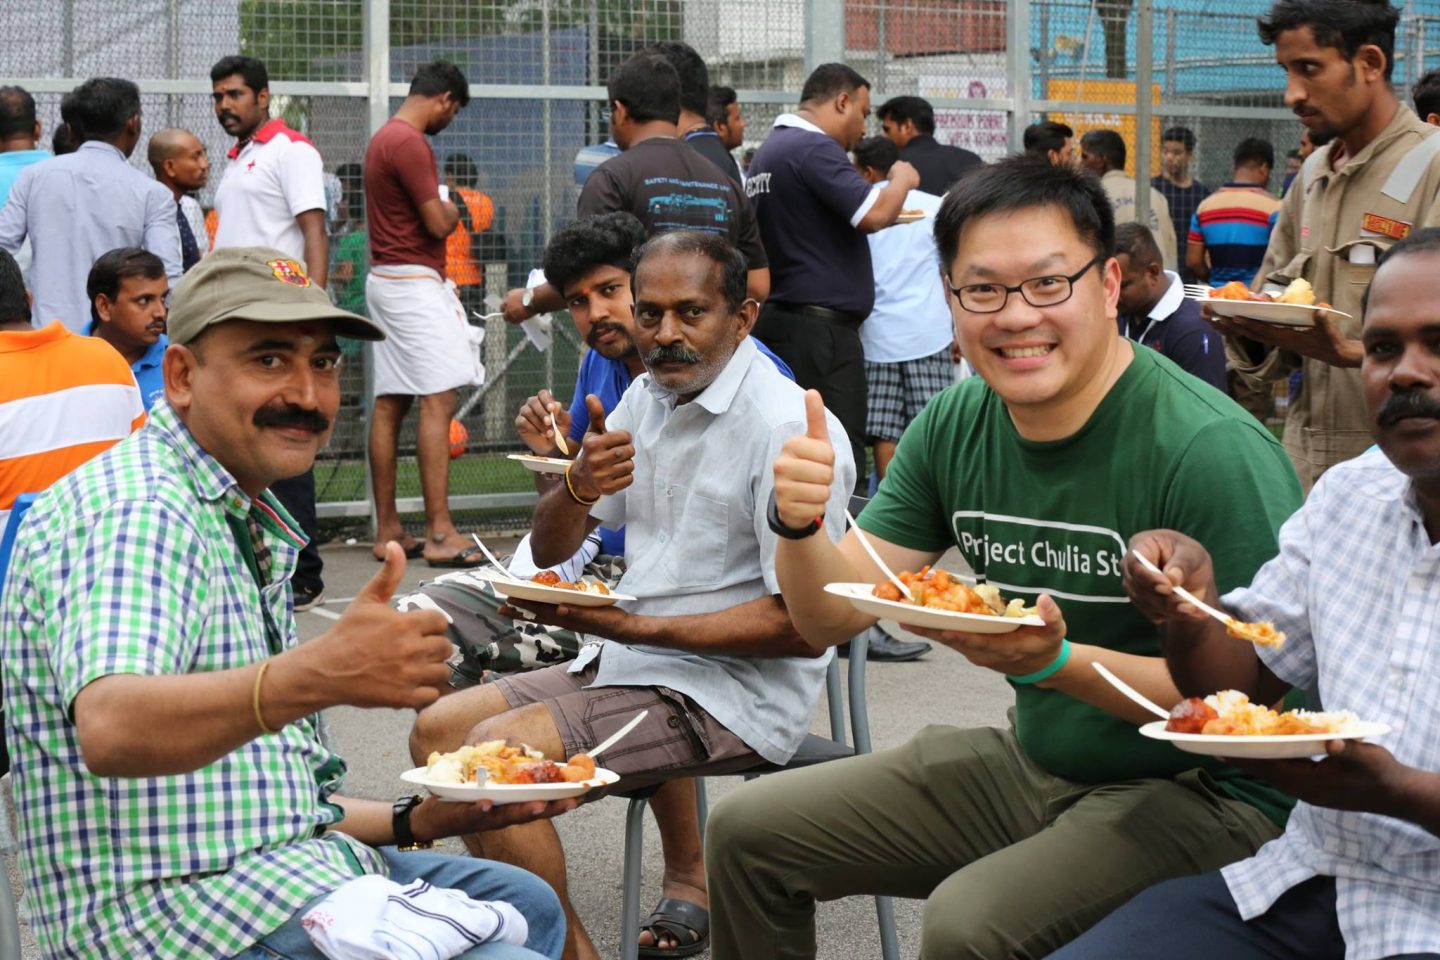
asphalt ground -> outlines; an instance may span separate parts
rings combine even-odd
[[[926,724],[1003,725],[1012,698],[1008,687],[998,676],[974,667],[952,651],[937,648],[919,660],[906,663],[870,663],[866,669],[872,741],[876,750],[900,745]],[[608,798],[569,813],[556,822],[567,853],[571,894],[603,957],[618,957],[625,801]],[[328,712],[333,745],[350,764],[345,793],[389,801],[409,791],[397,776],[411,766],[406,741],[414,714],[409,711],[368,710],[341,707]],[[867,898],[852,898],[819,906],[817,921],[819,957],[828,960],[860,960],[881,956],[873,902]],[[339,612],[378,568],[366,545],[331,544],[323,548],[327,604],[297,616],[302,641],[331,628]],[[662,864],[654,817],[647,817],[641,914],[647,913],[659,895]],[[921,902],[898,900],[896,914],[902,957],[918,955]],[[708,778],[706,788],[711,804],[743,782],[739,777]],[[405,573],[406,587],[429,577],[432,572],[420,561],[412,561]],[[828,713],[822,697],[812,730],[828,736]],[[24,959],[40,956],[26,928]],[[496,539],[489,545],[507,552],[512,541]],[[455,853],[464,853],[457,841],[441,845]],[[13,859],[10,865],[12,883],[18,884]]]

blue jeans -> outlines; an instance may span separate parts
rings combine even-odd
[[[472,858],[422,852],[399,853],[394,847],[379,848],[387,863],[392,880],[403,885],[422,877],[435,887],[460,889],[476,900],[498,900],[510,903],[525,917],[530,929],[525,948],[499,942],[481,945],[457,955],[464,960],[559,960],[566,932],[563,910],[555,893],[544,881],[524,870],[506,864]],[[313,902],[296,913],[289,921],[238,956],[234,960],[325,960],[299,922]]]
[[[1208,873],[1171,880],[1146,889],[1079,938],[1049,956],[1051,960],[1148,960],[1158,957],[1173,960],[1343,960],[1346,950],[1337,919],[1335,881],[1329,877],[1316,877],[1295,886],[1282,895],[1266,914],[1244,922],[1219,870]],[[1387,960],[1436,960],[1436,954],[1412,954]]]

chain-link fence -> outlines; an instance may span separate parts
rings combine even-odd
[[[919,94],[936,106],[937,137],[993,159],[1018,149],[1020,130],[1041,118],[1066,118],[1078,131],[1114,127],[1129,140],[1131,168],[1158,172],[1159,132],[1176,123],[1192,129],[1197,141],[1193,175],[1211,186],[1228,180],[1231,149],[1242,137],[1261,136],[1275,144],[1277,190],[1286,153],[1298,144],[1301,127],[1282,102],[1283,78],[1255,29],[1266,0],[825,0],[6,0],[9,28],[0,38],[0,83],[19,83],[36,94],[46,138],[59,124],[59,96],[89,75],[136,78],[144,90],[145,129],[177,124],[198,133],[210,151],[216,183],[230,145],[210,109],[208,68],[223,55],[240,52],[263,58],[270,72],[274,107],[318,146],[330,175],[332,258],[360,255],[347,280],[332,262],[332,293],[347,305],[363,307],[363,212],[352,204],[368,135],[398,106],[415,67],[439,55],[459,64],[472,84],[472,103],[433,144],[440,163],[459,157],[472,203],[487,212],[472,224],[480,274],[462,290],[466,304],[484,314],[538,262],[548,236],[574,214],[576,151],[606,139],[604,80],[615,66],[641,46],[661,40],[684,40],[708,62],[712,81],[736,87],[748,124],[742,153],[761,142],[778,113],[792,109],[810,66],[842,58],[871,80],[874,104],[899,94]],[[510,424],[521,401],[543,385],[568,398],[582,347],[564,315],[554,319],[555,344],[543,354],[527,344],[521,332],[493,319],[485,324],[486,386],[464,397],[468,452],[453,464],[451,487],[457,509],[483,509],[501,526],[525,519],[534,492],[527,473],[504,455],[519,448]],[[350,357],[343,416],[317,475],[323,515],[362,523],[369,515],[365,461],[365,354]],[[1394,79],[1403,92],[1435,58],[1440,41],[1440,0],[1405,4]],[[419,508],[413,420],[402,437],[401,496],[410,511]],[[143,142],[131,161],[145,167]]]

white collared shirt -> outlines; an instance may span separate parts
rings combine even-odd
[[[304,262],[304,236],[295,218],[304,211],[326,209],[322,159],[313,144],[278,118],[265,123],[246,144],[234,150],[214,198],[218,221],[214,248],[234,246],[270,246]],[[306,264],[308,271],[315,265]]]
[[[1440,544],[1431,544],[1409,480],[1377,449],[1326,471],[1301,508],[1280,531],[1280,554],[1258,571],[1251,585],[1225,595],[1224,605],[1242,621],[1269,620],[1288,637],[1281,648],[1256,648],[1261,659],[1277,677],[1301,689],[1317,689],[1325,710],[1352,710],[1363,719],[1388,724],[1392,732],[1369,740],[1389,750],[1402,764],[1430,771],[1440,770],[1440,702],[1434,694],[1440,679]],[[1287,890],[1318,875],[1336,878],[1338,920],[1349,960],[1372,960],[1399,955],[1440,953],[1440,838],[1417,825],[1377,814],[1343,811],[1298,802],[1283,834],[1250,858],[1224,868],[1223,874],[1243,920],[1265,914]]]

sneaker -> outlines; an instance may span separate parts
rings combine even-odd
[[[309,611],[326,603],[322,586],[312,588],[294,587],[294,612],[297,613]]]

